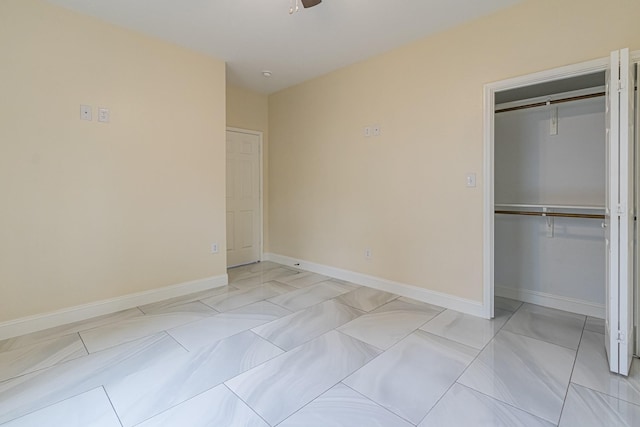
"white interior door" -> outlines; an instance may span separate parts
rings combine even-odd
[[[260,203],[261,198],[260,189],[261,185],[260,168],[260,136],[256,134],[227,130],[226,162],[227,168],[226,178],[227,182],[226,189],[227,263],[229,267],[260,261],[261,249],[262,221]]]
[[[633,343],[633,237],[634,230],[633,135],[633,75],[630,71],[628,48],[611,54],[611,64],[607,81],[607,190],[605,220],[607,256],[607,291],[605,329],[606,337],[605,343],[611,371],[627,376],[632,361]]]

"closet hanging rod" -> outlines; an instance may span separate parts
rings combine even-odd
[[[588,99],[605,96],[607,94],[604,92],[599,92],[597,93],[577,96],[559,99],[553,100],[534,103],[525,105],[512,107],[496,110],[495,113],[499,113],[519,110],[544,106],[574,101]]]
[[[605,219],[605,215],[593,214],[571,213],[547,212],[522,211],[500,210],[495,210],[495,214],[514,215],[534,216],[551,217],[577,218],[594,219]]]
[[[541,204],[527,204],[515,203],[517,204],[496,203],[494,206],[495,209],[500,209],[504,210],[504,208],[518,210],[541,209],[575,210],[599,210],[603,211],[606,209],[604,205],[595,206],[597,205],[569,205]]]

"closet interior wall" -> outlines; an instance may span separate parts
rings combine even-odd
[[[605,243],[601,220],[596,217],[602,213],[605,201],[605,96],[596,96],[590,98],[505,112],[498,112],[503,106],[497,104],[495,119],[495,209],[542,212],[544,207],[557,206],[565,207],[547,209],[552,212],[586,213],[597,216],[591,218],[530,216],[506,214],[495,214],[495,294],[604,318],[605,288]],[[547,99],[557,99],[584,94],[584,91],[550,95]],[[515,105],[539,102],[545,98],[517,101]],[[602,92],[604,87],[591,88],[587,93]],[[570,208],[589,206],[596,209]],[[553,128],[554,119],[557,126],[557,133]]]

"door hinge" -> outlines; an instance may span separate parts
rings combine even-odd
[[[617,336],[616,341],[621,344],[624,344],[626,341],[626,337],[623,331],[617,331]]]
[[[616,209],[616,213],[618,216],[622,216],[626,214],[626,210],[624,206],[620,204],[621,205],[617,205]]]

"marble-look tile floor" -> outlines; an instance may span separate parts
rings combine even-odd
[[[501,298],[496,299],[496,319],[485,320],[355,284],[269,262],[229,269],[229,286],[172,299],[89,320],[0,341],[0,425],[14,427],[37,426],[85,427],[90,426],[258,426],[262,427],[401,426],[640,426],[640,362],[636,361],[628,378],[608,373],[601,320]]]

